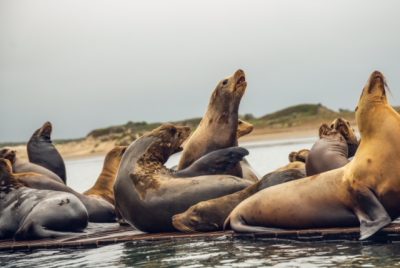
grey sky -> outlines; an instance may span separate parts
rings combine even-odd
[[[251,113],[258,116],[298,103],[321,103],[334,109],[343,108],[353,109],[370,72],[377,69],[384,73],[393,92],[392,104],[398,104],[400,96],[400,1],[369,1],[365,0],[319,1],[294,0],[258,1],[188,1],[166,1],[38,0],[34,1],[0,0],[0,141],[25,141],[46,119],[54,123],[54,138],[68,138],[85,136],[91,129],[133,121],[171,121],[199,116],[203,114],[212,91],[219,80],[241,67],[247,73],[248,87],[240,108],[240,114]]]

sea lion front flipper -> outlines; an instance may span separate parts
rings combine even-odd
[[[355,213],[358,218],[360,222],[360,241],[368,238],[384,227],[391,223],[392,221],[386,210],[380,202],[375,195],[370,189],[366,188],[367,189],[357,190],[356,193],[356,200],[357,204],[355,209]]]
[[[248,155],[249,153],[245,148],[239,147],[231,147],[222,149],[211,152],[205,155],[196,161],[191,165],[185,169],[178,171],[173,175],[176,177],[192,177],[204,175],[224,174],[227,171],[231,170],[238,162],[242,160],[244,156]]]

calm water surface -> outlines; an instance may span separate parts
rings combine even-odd
[[[386,244],[350,242],[299,242],[276,240],[232,240],[225,237],[212,240],[209,239],[130,243],[120,244],[91,249],[40,250],[29,252],[0,253],[0,267],[163,267],[175,267],[179,266],[190,267],[252,267],[263,266],[286,267],[391,267],[400,266],[400,244]],[[247,158],[259,174],[263,175],[270,171],[287,163],[288,154],[292,151],[310,147],[315,138],[296,140],[284,140],[269,142],[258,142],[242,144],[251,152]],[[67,161],[68,182],[70,186],[80,191],[84,191],[91,186],[101,170],[103,161],[103,156],[81,160],[75,160]],[[171,166],[177,164],[179,156],[174,155],[167,164]]]

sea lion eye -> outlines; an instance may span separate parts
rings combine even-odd
[[[226,79],[221,83],[224,85],[226,85],[228,83],[228,79]]]

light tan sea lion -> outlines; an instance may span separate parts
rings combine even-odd
[[[268,188],[261,191],[240,203],[232,212],[225,222],[225,227],[229,227],[238,232],[263,232],[274,231],[278,228],[293,229],[311,228],[360,226],[361,239],[367,239],[400,215],[400,154],[400,116],[388,103],[386,93],[386,84],[384,76],[376,70],[371,75],[362,93],[356,109],[356,120],[361,136],[361,142],[352,161],[343,167],[313,176]]]
[[[115,204],[114,191],[113,187],[117,174],[122,157],[127,147],[128,146],[116,146],[109,152],[107,154],[105,158],[102,171],[98,178],[93,187],[83,193],[84,195],[91,196],[95,196],[100,197],[114,205]]]
[[[247,84],[243,70],[238,70],[231,76],[219,82],[212,95],[206,112],[197,128],[186,143],[178,165],[178,171],[189,167],[195,161],[206,154],[216,150],[231,147],[238,145],[237,136],[238,138],[238,112],[240,101],[245,91]],[[242,177],[242,171],[239,163],[230,174],[235,176]]]

